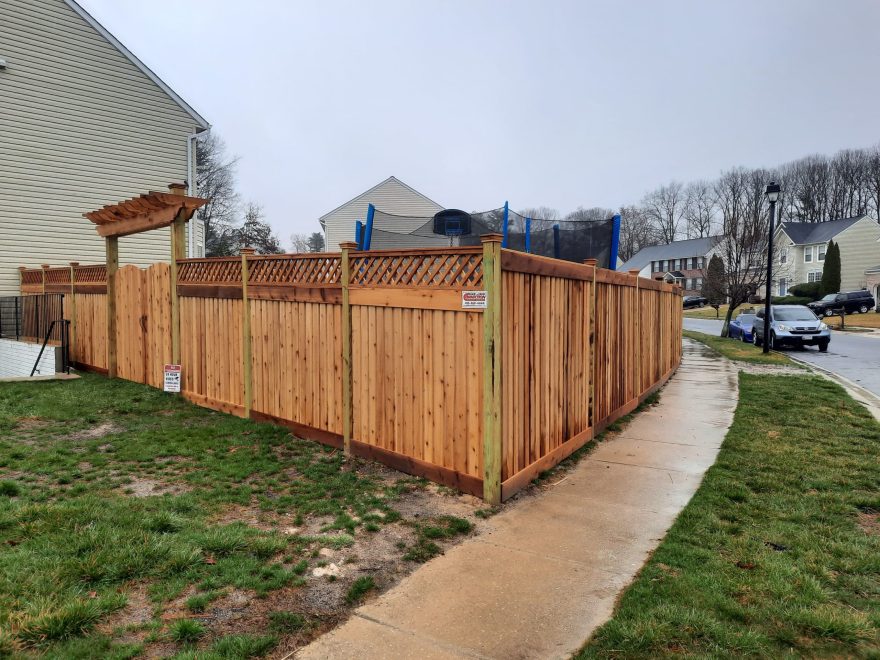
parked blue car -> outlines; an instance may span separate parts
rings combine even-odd
[[[734,339],[738,339],[743,342],[753,343],[753,336],[752,332],[754,324],[757,318],[756,314],[746,313],[742,313],[729,323],[729,338]]]

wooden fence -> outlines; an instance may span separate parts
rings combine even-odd
[[[253,419],[287,425],[298,434],[495,501],[508,498],[541,472],[565,458],[665,382],[679,363],[681,340],[681,289],[628,274],[501,249],[497,237],[486,237],[482,247],[357,252],[347,243],[341,253],[192,259],[178,260],[176,288],[167,263],[143,270],[130,266],[119,269],[116,282],[116,344],[108,340],[106,271],[100,265],[22,270],[22,292],[68,292],[67,313],[72,322],[72,359],[82,367],[106,372],[114,347],[118,376],[160,387],[163,367],[173,356],[175,306],[179,306],[179,349],[183,395],[197,404]],[[464,306],[463,292],[487,291],[486,307]]]

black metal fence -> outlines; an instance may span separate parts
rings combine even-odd
[[[60,346],[62,350],[62,371],[68,371],[69,359],[69,321],[64,319],[64,294],[42,294],[38,295],[0,297],[0,338],[34,342],[42,344],[40,356],[47,346]]]
[[[0,337],[19,340],[38,341],[42,342],[48,338],[49,343],[59,343],[63,340],[60,320],[64,319],[64,294],[43,294],[39,295],[0,297]],[[52,321],[58,321],[53,327]]]

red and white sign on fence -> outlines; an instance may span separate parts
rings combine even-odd
[[[164,383],[163,390],[166,392],[172,392],[179,393],[181,390],[181,365],[167,364],[164,367]]]
[[[461,291],[462,295],[462,309],[487,308],[487,304],[488,300],[487,291],[483,290]]]

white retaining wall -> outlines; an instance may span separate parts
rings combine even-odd
[[[0,342],[0,378],[15,377],[25,377],[30,376],[35,362],[40,351],[41,344],[25,342],[2,338]],[[59,347],[47,346],[44,351],[34,375],[52,375],[56,373],[56,365],[59,361],[56,355],[61,349]]]

